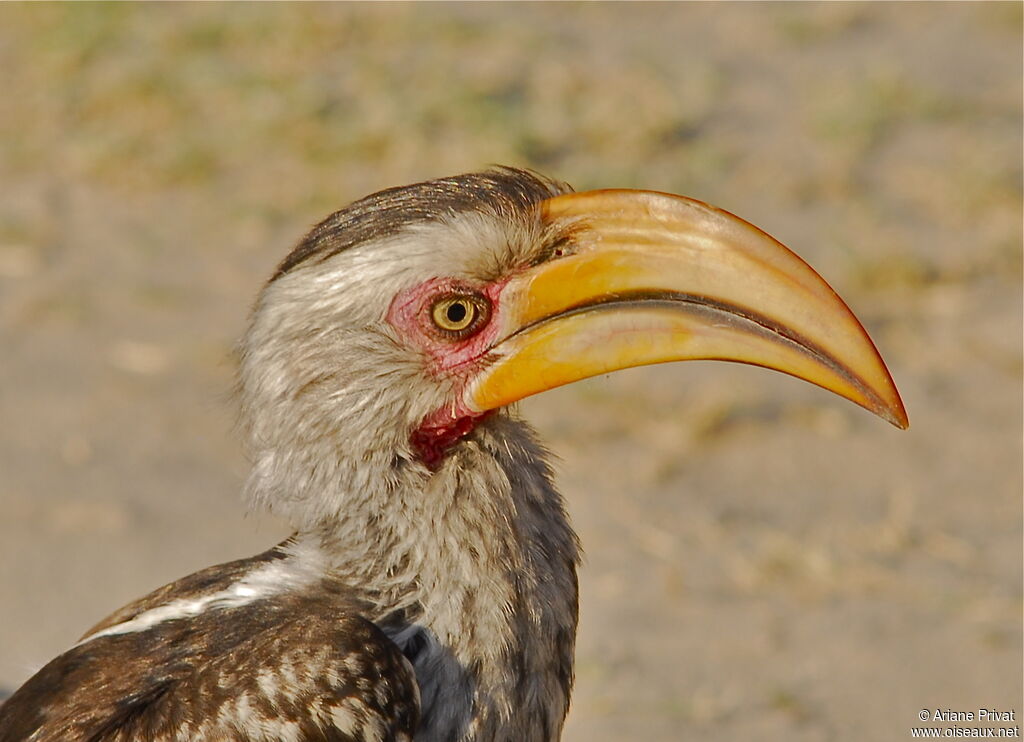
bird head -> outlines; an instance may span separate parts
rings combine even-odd
[[[314,228],[279,266],[257,301],[241,352],[240,392],[255,462],[249,488],[256,500],[306,526],[338,514],[342,498],[383,486],[394,490],[411,478],[423,482],[452,465],[453,453],[471,442],[475,428],[491,425],[518,399],[577,380],[631,366],[690,359],[731,360],[779,370],[831,390],[902,428],[907,417],[888,371],[864,329],[836,293],[807,264],[772,237],[734,215],[692,199],[652,191],[608,190],[574,193],[567,186],[526,171],[499,169],[381,191],[336,212]],[[340,487],[346,494],[324,497]]]

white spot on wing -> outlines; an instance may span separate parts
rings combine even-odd
[[[301,566],[293,559],[284,559],[260,567],[245,575],[237,582],[223,590],[196,598],[177,599],[143,612],[131,619],[109,627],[84,638],[74,646],[79,646],[100,637],[145,631],[167,621],[192,618],[212,609],[223,608],[237,608],[317,579],[316,573]]]
[[[359,721],[356,715],[351,709],[346,706],[336,706],[331,709],[330,715],[331,723],[341,734],[353,736],[358,728]]]
[[[364,742],[384,742],[385,736],[385,730],[381,721],[377,718],[369,718],[363,729],[363,738]]]
[[[278,696],[279,688],[275,674],[265,669],[258,672],[257,679],[257,684],[262,694],[269,699],[273,699]]]

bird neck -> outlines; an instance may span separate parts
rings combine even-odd
[[[421,690],[422,720],[417,740],[553,740],[559,737],[571,690],[573,650],[577,619],[576,567],[580,552],[541,448],[526,424],[502,414],[489,418],[453,448],[434,473],[399,482],[372,497],[363,492],[341,517],[299,534],[292,547],[294,554],[323,561],[324,568],[350,585],[371,608],[371,618],[389,633],[413,662]]]

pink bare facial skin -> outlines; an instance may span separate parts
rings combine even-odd
[[[433,412],[425,418],[409,440],[420,459],[430,470],[436,470],[451,447],[475,428],[490,412],[479,412],[468,409],[463,402],[463,392],[468,381],[476,373],[479,359],[499,340],[502,315],[501,294],[508,282],[508,278],[481,286],[447,277],[437,277],[399,293],[390,305],[386,318],[406,342],[422,351],[428,360],[428,370],[437,376],[450,378],[454,381],[455,402]],[[454,294],[481,296],[490,304],[490,313],[485,322],[478,330],[463,338],[455,337],[436,327],[432,318],[432,308],[439,299]]]

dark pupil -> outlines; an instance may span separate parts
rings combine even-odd
[[[447,319],[454,324],[458,324],[466,319],[468,311],[464,302],[457,302],[449,305],[446,310]]]

